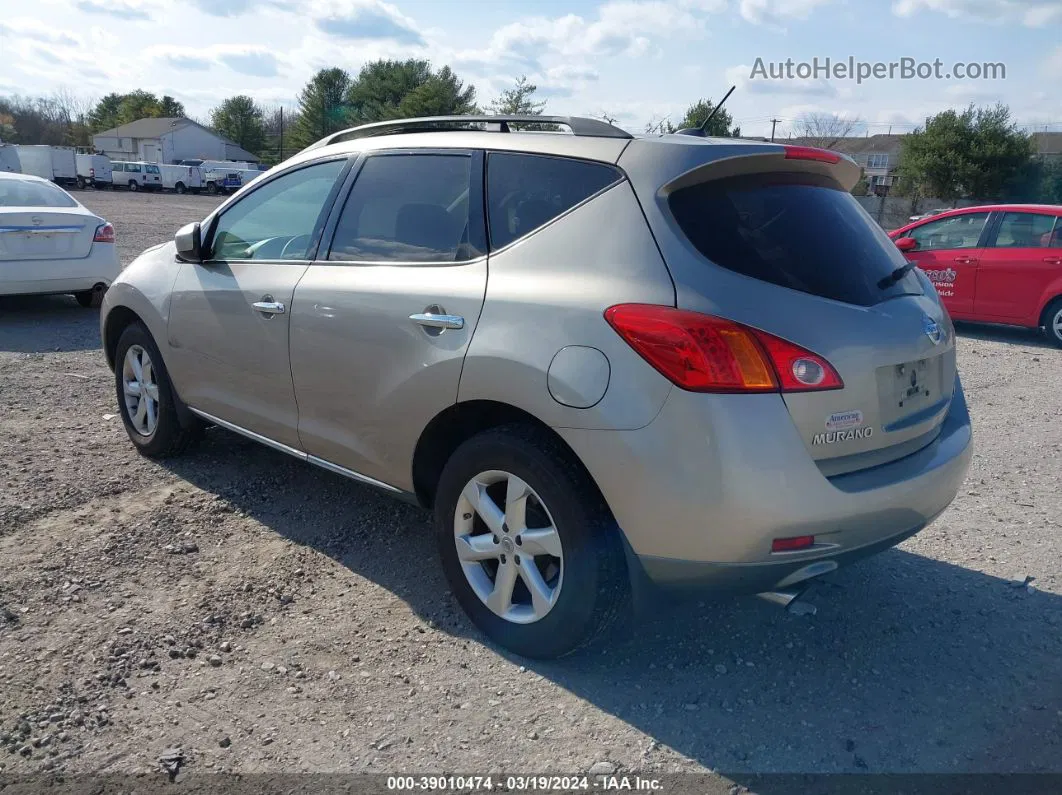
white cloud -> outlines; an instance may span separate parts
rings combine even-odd
[[[923,10],[942,13],[952,18],[965,18],[988,22],[1000,22],[1018,19],[1027,27],[1042,27],[1054,21],[1062,19],[1062,3],[1058,0],[895,0],[892,12],[901,17],[911,16]]]
[[[405,15],[395,6],[380,0],[316,0],[311,7],[311,16],[317,29],[324,33],[341,39],[364,40],[390,40],[408,45],[424,45],[425,40],[414,19]]]
[[[796,19],[801,20],[805,19],[819,6],[833,1],[831,0],[740,0],[739,9],[742,18],[751,23],[779,26],[786,20]]]
[[[504,26],[495,31],[485,50],[458,52],[458,60],[473,62],[519,61],[535,64],[550,56],[568,59],[607,56],[637,56],[645,54],[653,40],[675,35],[695,35],[704,31],[707,15],[725,10],[725,0],[680,0],[676,3],[659,0],[614,0],[599,6],[596,18],[591,19],[575,14],[558,17],[528,17]]]
[[[1062,46],[1058,46],[1043,63],[1043,71],[1049,76],[1062,79]]]
[[[749,93],[760,94],[802,95],[836,97],[839,91],[835,85],[824,79],[809,78],[805,79],[795,78],[771,79],[752,75],[753,65],[742,64],[725,69],[726,84],[737,86],[739,90]]]

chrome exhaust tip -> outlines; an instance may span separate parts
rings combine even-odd
[[[780,606],[790,612],[802,615],[814,615],[818,609],[810,603],[797,601],[804,591],[800,590],[778,590],[758,593],[758,597],[766,601]]]

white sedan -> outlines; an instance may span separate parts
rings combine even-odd
[[[115,233],[112,225],[89,211],[65,191],[49,181],[30,175],[2,172],[0,176],[0,295],[72,293],[84,307],[99,307],[105,291],[121,270],[115,244]]]

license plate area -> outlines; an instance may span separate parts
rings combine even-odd
[[[877,368],[877,375],[882,425],[886,426],[939,402],[943,396],[943,380],[944,358],[940,355]]]

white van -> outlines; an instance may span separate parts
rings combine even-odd
[[[0,172],[21,173],[21,163],[16,146],[5,144],[0,144]]]
[[[201,169],[197,166],[159,164],[158,167],[161,173],[163,189],[173,190],[180,195],[190,191],[197,194],[204,185]]]
[[[130,161],[112,161],[112,168],[113,172],[112,176],[114,187],[124,187],[133,192],[141,190],[160,190],[162,186],[161,173],[158,164]]]
[[[77,183],[79,188],[83,188],[87,185],[91,185],[97,188],[113,187],[112,167],[110,158],[105,155],[78,153],[76,157],[77,173]]]

